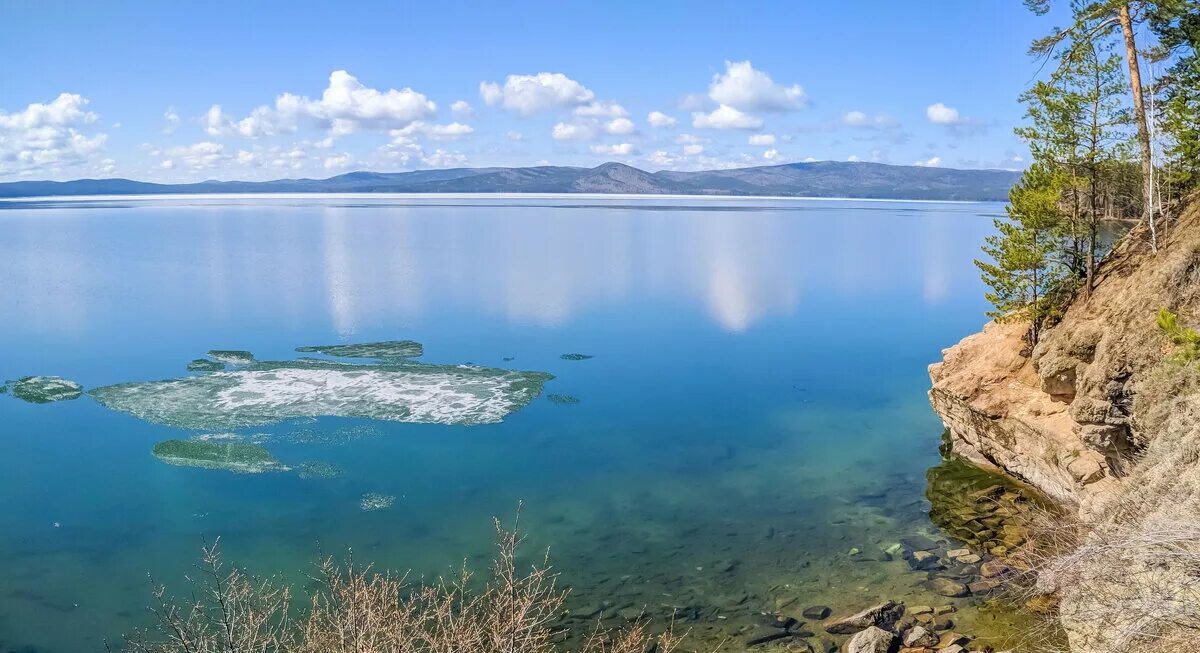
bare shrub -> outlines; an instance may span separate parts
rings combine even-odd
[[[353,560],[340,564],[328,557],[317,564],[316,587],[305,606],[293,605],[291,588],[276,579],[256,580],[240,569],[222,563],[218,545],[204,546],[198,576],[190,578],[191,597],[181,603],[170,598],[162,585],[155,585],[154,626],[126,637],[124,649],[133,653],[547,653],[558,650],[565,633],[554,626],[563,615],[567,591],[560,589],[547,557],[522,572],[517,557],[522,538],[496,521],[497,553],[488,577],[479,585],[465,567],[455,578],[430,584],[409,582],[407,576],[356,565]],[[671,628],[656,636],[649,635],[645,623],[637,622],[616,631],[597,626],[580,637],[578,653],[670,653],[680,641]]]

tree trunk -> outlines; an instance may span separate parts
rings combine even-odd
[[[1134,109],[1137,125],[1137,136],[1142,158],[1142,219],[1150,226],[1152,218],[1152,153],[1148,123],[1140,74],[1140,67],[1128,1],[1119,5],[1119,21],[1124,37],[1124,42],[1129,70]]]

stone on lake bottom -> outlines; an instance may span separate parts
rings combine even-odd
[[[826,623],[823,629],[832,634],[852,634],[873,626],[885,628],[891,628],[903,615],[904,607],[892,601],[887,601],[846,617],[836,618]]]
[[[966,585],[944,577],[935,577],[925,582],[924,585],[926,589],[939,595],[953,598],[965,596],[969,593]]]
[[[360,500],[360,508],[364,511],[376,511],[389,508],[395,503],[396,497],[393,495],[387,495],[373,492],[363,494]]]
[[[245,366],[256,362],[253,356],[249,351],[233,350],[211,350],[206,354],[214,360],[225,364],[237,366]]]
[[[828,618],[832,611],[828,606],[820,605],[816,605],[805,608],[802,612],[802,616],[807,619],[818,620],[822,620]]]
[[[857,633],[846,643],[845,648],[846,653],[890,653],[896,641],[896,636],[892,633],[875,626],[872,626]]]
[[[348,358],[386,359],[419,357],[423,355],[423,347],[421,343],[409,340],[399,340],[368,343],[298,347],[295,351],[303,353],[318,353],[333,357]]]
[[[275,471],[285,471],[289,468],[281,463],[262,445],[243,442],[234,438],[213,438],[211,439],[168,440],[157,443],[153,449],[153,454],[162,461],[171,465],[223,470],[238,473],[259,473]]]
[[[577,353],[565,353],[560,356],[561,360],[574,361],[580,361],[590,359],[594,356],[585,354]]]

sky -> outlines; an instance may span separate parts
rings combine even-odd
[[[1026,54],[1030,41],[1065,21],[1061,13],[1035,17],[1018,0],[709,2],[255,2],[151,3],[0,0],[0,177],[0,181],[117,177],[166,182],[330,176],[356,170],[392,171],[467,166],[595,165],[613,160],[650,170],[696,170],[829,160],[968,168],[1023,169],[1029,152],[1011,132],[1024,115],[1017,98],[1035,80],[1040,65]]]

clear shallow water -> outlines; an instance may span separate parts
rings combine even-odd
[[[578,604],[696,604],[725,610],[795,601],[851,607],[874,597],[926,599],[902,562],[863,564],[846,555],[851,546],[872,551],[928,528],[924,471],[937,463],[941,425],[926,403],[926,367],[947,346],[980,327],[985,304],[972,260],[1001,205],[834,201],[562,199],[255,199],[208,198],[0,204],[0,380],[49,373],[94,386],[183,376],[186,363],[212,349],[245,349],[266,360],[290,360],[297,346],[404,339],[423,342],[427,363],[465,363],[553,373],[544,392],[578,396],[579,404],[556,404],[542,396],[497,424],[469,427],[330,418],[242,430],[274,435],[270,448],[282,462],[330,461],[345,471],[337,480],[303,480],[293,473],[249,475],[166,465],[150,454],[155,442],[194,434],[105,409],[90,398],[38,406],[0,395],[0,651],[33,645],[48,651],[95,650],[141,620],[148,597],[147,571],[176,586],[204,538],[221,537],[227,556],[259,572],[298,573],[323,549],[432,575],[466,559],[480,565],[489,552],[492,515],[510,516],[523,500],[522,523],[536,546],[548,545]],[[363,513],[358,501],[365,491],[396,495],[392,509]],[[696,625],[698,634],[719,633],[726,623]],[[594,355],[583,362],[562,360],[567,351]]]

